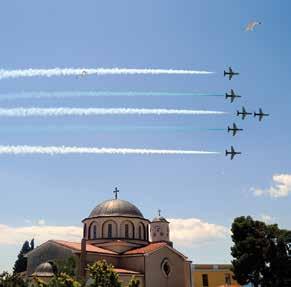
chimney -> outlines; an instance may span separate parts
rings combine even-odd
[[[86,249],[86,240],[84,237],[81,242],[81,250],[79,272],[80,278],[85,278],[86,274],[86,252],[87,254]]]

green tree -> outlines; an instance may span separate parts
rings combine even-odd
[[[2,272],[4,273],[0,274],[0,287],[27,287],[27,283],[17,274],[10,274],[7,272]]]
[[[140,283],[140,281],[133,276],[130,281],[128,287],[139,287]]]
[[[104,260],[100,260],[93,264],[88,266],[89,275],[92,282],[89,286],[92,287],[121,287],[121,283],[120,283],[118,274],[114,271],[114,267],[110,264],[109,264]]]
[[[70,276],[75,277],[76,277],[76,261],[74,257],[72,256],[64,260],[57,260],[49,263],[53,264],[52,265],[54,269],[54,273],[60,275],[58,274],[64,273]]]
[[[263,222],[254,220],[249,216],[247,217],[239,217],[235,219],[232,225],[232,238],[234,245],[231,249],[231,253],[234,258],[232,262],[233,266],[234,278],[242,285],[252,283],[255,287],[259,286],[266,287],[288,286],[289,285],[284,285],[290,275],[290,261],[288,255],[288,243],[290,231],[280,230],[276,224],[272,225],[268,225]]]
[[[60,274],[56,276],[48,282],[48,287],[81,287],[81,284],[78,280],[73,277],[65,273],[60,273]]]
[[[27,259],[25,256],[27,253],[34,249],[34,239],[32,239],[30,243],[27,241],[25,241],[21,249],[17,259],[15,263],[13,268],[13,272],[14,274],[19,273],[26,271],[27,267]]]

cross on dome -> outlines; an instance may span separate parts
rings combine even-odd
[[[158,214],[159,218],[161,215],[161,211],[162,210],[158,209]]]
[[[116,186],[115,189],[113,192],[115,195],[115,199],[118,199],[118,193],[120,192]]]

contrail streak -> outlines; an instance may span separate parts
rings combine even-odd
[[[8,70],[0,69],[0,79],[16,78],[31,77],[51,77],[74,76],[103,75],[160,75],[164,74],[169,75],[206,75],[211,74],[214,72],[204,71],[189,70],[171,69],[142,69],[120,68],[54,68],[50,69],[28,69]]]
[[[20,146],[0,146],[0,154],[10,154],[14,155],[29,154],[45,154],[54,155],[61,154],[59,155],[74,154],[120,154],[124,155],[128,154],[145,155],[204,155],[221,154],[218,152],[203,151],[185,150],[174,150],[152,149],[143,149],[121,148],[105,148],[89,147],[85,147],[51,146],[32,146],[22,145]]]
[[[222,94],[216,94],[212,93],[206,94],[202,93],[180,92],[154,92],[126,91],[122,92],[108,91],[54,91],[50,92],[44,91],[37,91],[35,92],[24,92],[14,93],[0,94],[0,100],[21,99],[28,99],[33,98],[37,99],[50,98],[70,98],[93,97],[226,97]]]
[[[110,126],[103,126],[71,125],[66,126],[60,125],[47,125],[43,126],[29,125],[24,125],[22,122],[21,126],[8,126],[0,128],[0,133],[13,133],[17,132],[17,134],[31,132],[29,133],[42,132],[74,132],[78,133],[95,132],[115,132],[119,133],[132,132],[159,132],[157,133],[166,132],[180,132],[184,133],[197,132],[223,132],[227,129],[223,128],[200,128],[189,126],[135,126],[126,126],[122,125]]]
[[[65,116],[91,116],[114,115],[221,115],[226,114],[226,112],[220,111],[195,110],[177,109],[158,109],[118,108],[66,108],[62,107],[58,108],[24,108],[0,108],[0,117],[47,117],[54,116],[52,117]]]

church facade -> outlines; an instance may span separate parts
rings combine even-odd
[[[47,262],[58,260],[64,260],[73,256],[77,264],[77,272],[82,279],[87,278],[86,266],[99,260],[104,259],[115,267],[115,271],[119,273],[123,286],[127,285],[133,275],[141,282],[140,287],[188,287],[192,286],[191,263],[186,256],[175,249],[170,239],[170,231],[169,222],[163,217],[159,215],[152,220],[146,219],[138,208],[130,202],[123,200],[117,198],[117,191],[116,189],[115,199],[104,201],[93,209],[89,216],[82,221],[83,225],[83,237],[81,242],[72,242],[57,240],[49,240],[27,254],[28,263],[27,268],[27,276],[33,276],[42,277],[47,280],[52,274],[48,268]]]

